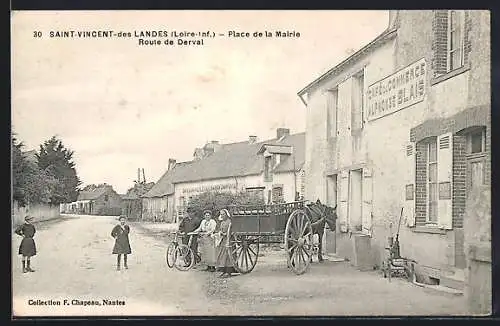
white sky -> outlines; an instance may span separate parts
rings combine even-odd
[[[165,171],[170,157],[183,162],[191,159],[195,147],[202,147],[206,141],[217,140],[223,143],[246,140],[249,135],[257,135],[259,139],[273,138],[278,127],[290,127],[291,133],[304,132],[306,109],[295,93],[381,33],[388,25],[388,13],[383,11],[163,11],[35,12],[19,12],[12,14],[12,129],[26,145],[26,149],[38,149],[39,144],[57,134],[66,146],[73,150],[78,174],[84,184],[108,182],[120,193],[125,193],[137,177],[137,168],[144,168],[147,181],[157,181]],[[117,31],[152,30],[204,31],[208,30],[225,34],[229,31],[295,30],[302,35],[296,39],[239,39],[219,38],[206,40],[204,47],[140,47],[136,39],[57,39],[48,37],[49,30],[111,30]],[[35,30],[43,31],[43,39],[32,38]]]

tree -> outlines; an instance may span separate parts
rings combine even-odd
[[[56,204],[75,201],[77,199],[79,188],[81,182],[77,175],[74,162],[73,161],[73,152],[65,147],[62,142],[55,135],[52,138],[46,141],[40,146],[40,150],[36,156],[38,160],[38,167],[45,174],[53,178],[57,181],[50,198],[51,203]]]
[[[11,139],[12,146],[11,150],[12,154],[12,176],[13,198],[16,201],[22,206],[24,206],[27,204],[27,200],[25,198],[25,178],[27,171],[27,166],[28,162],[24,157],[22,153],[22,147],[25,145],[18,141],[14,134]]]
[[[218,215],[219,210],[232,205],[245,205],[260,206],[265,204],[263,197],[251,192],[241,191],[236,193],[228,192],[220,192],[216,191],[212,192],[208,191],[193,197],[188,203],[187,208],[191,213],[201,217],[203,210],[211,210],[214,216]]]
[[[49,203],[51,195],[56,186],[57,182],[52,176],[39,169],[36,163],[29,161],[24,155],[22,149],[24,147],[23,143],[18,141],[14,134],[12,140],[12,163],[13,185],[13,199],[18,202],[20,206],[25,206],[30,203]]]

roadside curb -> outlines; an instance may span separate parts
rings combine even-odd
[[[463,291],[461,291],[443,286],[437,285],[432,285],[421,283],[419,283],[415,281],[414,280],[411,284],[427,289],[437,292],[454,296],[461,296],[464,294]]]

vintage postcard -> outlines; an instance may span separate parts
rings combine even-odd
[[[417,316],[489,315],[491,311],[491,165],[490,12],[477,10],[299,11],[176,11],[15,11],[11,12],[12,94],[12,317],[63,316]]]

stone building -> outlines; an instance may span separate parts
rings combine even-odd
[[[397,232],[400,215],[403,211],[400,233],[401,255],[417,260],[421,272],[434,281],[454,287],[461,287],[462,271],[465,266],[463,220],[466,200],[470,190],[474,185],[490,184],[490,62],[489,15],[487,11],[442,10],[432,11],[398,11],[390,11],[388,28],[371,42],[301,90],[298,94],[308,106],[306,149],[306,199],[319,198],[334,206],[338,203],[339,223],[336,234],[330,233],[326,249],[357,262],[354,247],[360,238],[365,244],[365,256],[368,260],[359,264],[368,268],[380,265],[386,254],[387,238]]]
[[[146,219],[151,219],[155,216],[162,215],[165,221],[175,222],[186,207],[191,198],[206,191],[250,191],[262,196],[265,202],[290,202],[303,196],[304,192],[304,151],[305,133],[291,134],[288,128],[278,128],[276,138],[258,142],[255,136],[250,136],[247,141],[224,144],[220,144],[215,141],[210,142],[202,148],[196,148],[193,161],[177,163],[173,158],[169,162],[169,168],[152,189],[143,196],[144,215]]]
[[[104,184],[92,190],[80,191],[77,199],[75,202],[63,204],[61,205],[63,213],[67,213],[91,215],[104,215],[117,216],[121,214],[122,210],[122,197],[115,191],[111,185]]]

